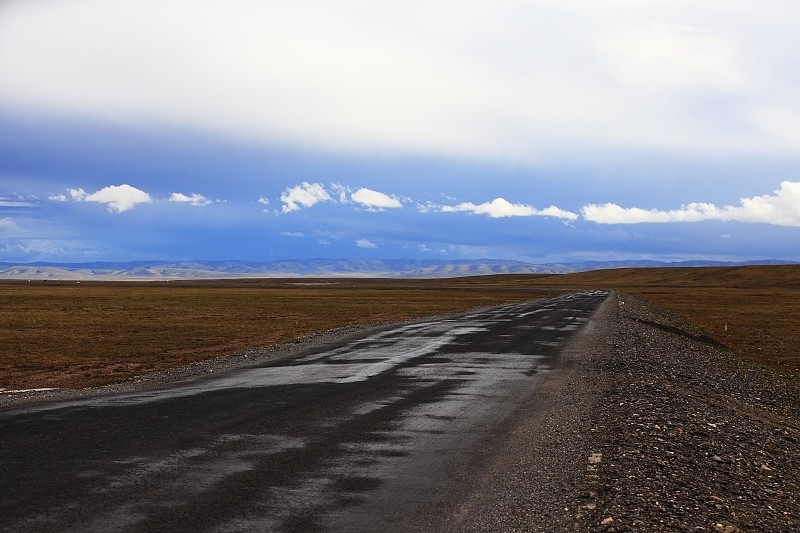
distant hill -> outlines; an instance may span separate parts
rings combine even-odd
[[[784,261],[769,261],[734,263],[703,261],[669,262],[647,261],[600,261],[536,264],[517,261],[485,259],[477,260],[352,259],[308,259],[264,262],[240,261],[182,261],[174,262],[152,261],[72,263],[0,263],[0,279],[33,280],[145,280],[298,277],[441,278],[501,274],[562,274],[624,268],[693,267],[797,264]]]

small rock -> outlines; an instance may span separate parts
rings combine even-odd
[[[741,530],[736,526],[728,522],[719,522],[714,525],[714,531],[721,533],[740,533]]]
[[[613,517],[606,517],[601,521],[601,525],[606,526],[608,526],[614,523],[614,521]]]
[[[774,475],[775,471],[770,467],[766,464],[762,464],[760,468],[760,473],[768,477],[772,477]]]

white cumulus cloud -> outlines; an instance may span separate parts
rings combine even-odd
[[[79,202],[84,200],[87,196],[87,194],[84,189],[80,188],[67,188],[67,194],[62,193],[49,195],[48,200],[56,202],[63,202],[72,201]]]
[[[314,206],[319,202],[330,201],[332,198],[322,185],[318,183],[312,183],[304,182],[299,185],[286,189],[281,195],[280,199],[283,204],[282,209],[283,214]]]
[[[442,210],[443,206],[439,204],[429,201],[425,203],[416,203],[416,208],[418,212],[424,214],[432,212],[437,212]]]
[[[87,194],[84,189],[80,188],[74,189],[71,188],[66,190],[73,201],[82,201],[86,198]]]
[[[355,241],[358,248],[369,249],[374,249],[378,247],[378,245],[371,241],[367,239],[359,239]]]
[[[396,197],[366,188],[360,188],[351,195],[351,199],[365,207],[376,210],[381,210],[389,208],[401,208],[403,203]]]
[[[123,184],[118,186],[114,185],[105,187],[92,194],[85,194],[82,189],[75,190],[71,188],[69,191],[72,196],[80,201],[91,202],[106,204],[109,212],[122,212],[132,209],[137,205],[143,203],[149,203],[153,201],[148,193],[127,184]]]
[[[340,183],[334,183],[331,185],[331,189],[334,195],[338,196],[339,203],[345,204],[349,203],[348,195],[353,191],[349,187]]]
[[[475,204],[471,202],[460,203],[454,206],[448,206],[446,205],[441,207],[441,212],[466,212],[474,214],[486,215],[493,218],[516,217],[543,216],[558,218],[570,221],[574,221],[578,218],[577,214],[559,208],[555,206],[550,206],[541,210],[527,204],[512,203],[503,198],[497,198],[489,202],[479,204]]]
[[[800,182],[782,181],[779,189],[770,194],[740,199],[739,205],[728,205],[719,207],[711,203],[690,203],[671,210],[647,209],[636,207],[622,207],[614,203],[596,204],[588,204],[581,209],[583,218],[596,223],[607,224],[665,223],[674,222],[696,222],[708,220],[725,221],[734,221],[746,223],[760,223],[784,226],[800,226]]]
[[[193,193],[188,196],[182,193],[172,193],[167,201],[173,202],[184,203],[188,203],[194,206],[206,206],[212,203],[209,199],[202,195],[197,193]]]

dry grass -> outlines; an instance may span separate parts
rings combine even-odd
[[[425,281],[345,280],[310,281],[253,280],[215,282],[38,284],[0,283],[0,388],[20,388],[58,386],[80,387],[107,383],[158,369],[177,366],[201,359],[286,341],[315,332],[357,324],[377,323],[457,311],[473,307],[529,299],[536,296],[530,289],[500,290],[481,288],[448,288],[446,283]]]
[[[57,386],[81,387],[116,381],[142,373],[241,350],[287,341],[310,333],[357,324],[377,323],[458,311],[472,307],[546,297],[565,289],[588,288],[618,289],[670,308],[743,355],[800,375],[800,266],[735,268],[627,269],[600,271],[561,276],[494,276],[440,280],[258,280],[151,283],[118,283],[46,284],[0,283],[0,389]]]
[[[689,289],[666,291],[652,291],[641,289],[630,292],[651,300],[675,311],[691,320],[697,326],[726,345],[756,360],[800,374],[800,351],[796,342],[800,337],[800,291],[708,288],[701,292]]]
[[[707,333],[746,357],[800,376],[800,265],[759,267],[624,269],[581,273],[548,280],[550,284],[578,287],[603,287],[621,290],[652,301],[685,317]]]

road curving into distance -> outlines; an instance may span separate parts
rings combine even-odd
[[[441,319],[402,325],[338,345],[329,345],[286,361],[230,371],[202,380],[155,390],[87,398],[0,411],[0,531],[361,531],[418,529],[438,521],[467,497],[474,471],[489,463],[543,379],[553,370],[560,351],[609,295],[602,291],[585,291],[547,300],[505,305]]]

